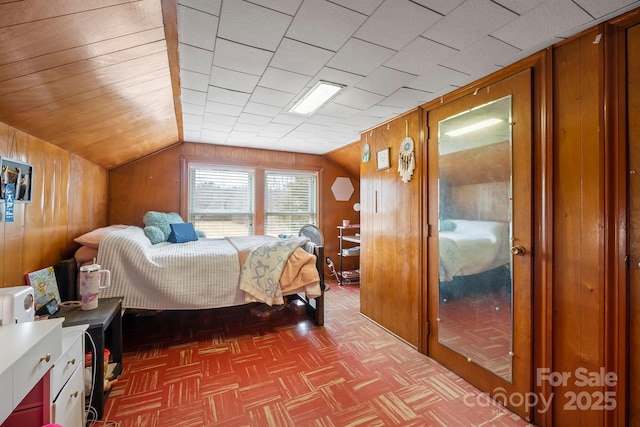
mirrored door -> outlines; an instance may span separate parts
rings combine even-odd
[[[429,112],[429,167],[428,218],[431,230],[428,243],[429,324],[428,351],[430,355],[486,392],[491,394],[523,416],[528,417],[526,403],[516,398],[530,391],[531,332],[531,175],[532,171],[530,73],[526,71]]]

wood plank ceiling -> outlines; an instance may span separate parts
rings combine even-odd
[[[107,169],[111,169],[176,143],[179,139],[173,90],[161,3],[157,0],[85,0],[81,1],[53,0],[3,1],[0,8],[0,121],[83,157]],[[175,17],[175,3],[172,12],[166,15]]]

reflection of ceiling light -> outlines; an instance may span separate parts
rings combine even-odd
[[[445,133],[448,136],[457,136],[471,132],[494,125],[503,121],[503,120],[495,118],[484,120],[479,122],[450,131]]]
[[[296,103],[289,111],[295,113],[307,115],[310,115],[336,95],[343,87],[343,86],[336,84],[322,81],[315,84],[313,88]]]

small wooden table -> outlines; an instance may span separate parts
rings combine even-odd
[[[104,362],[103,353],[105,346],[106,331],[109,333],[112,360],[116,365],[114,376],[121,374],[122,354],[122,297],[100,298],[97,308],[90,310],[82,310],[80,305],[68,306],[62,305],[60,310],[54,315],[49,317],[60,318],[64,317],[63,327],[88,324],[87,330],[95,346],[95,352],[90,340],[86,340],[85,350],[93,352],[93,367],[95,371],[95,381],[91,405],[96,411],[96,420],[103,418],[103,410],[106,397],[104,390]]]

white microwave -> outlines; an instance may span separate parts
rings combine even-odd
[[[16,286],[10,287],[0,288],[0,325],[5,325],[33,321],[35,316],[34,297],[33,287],[29,286]]]

